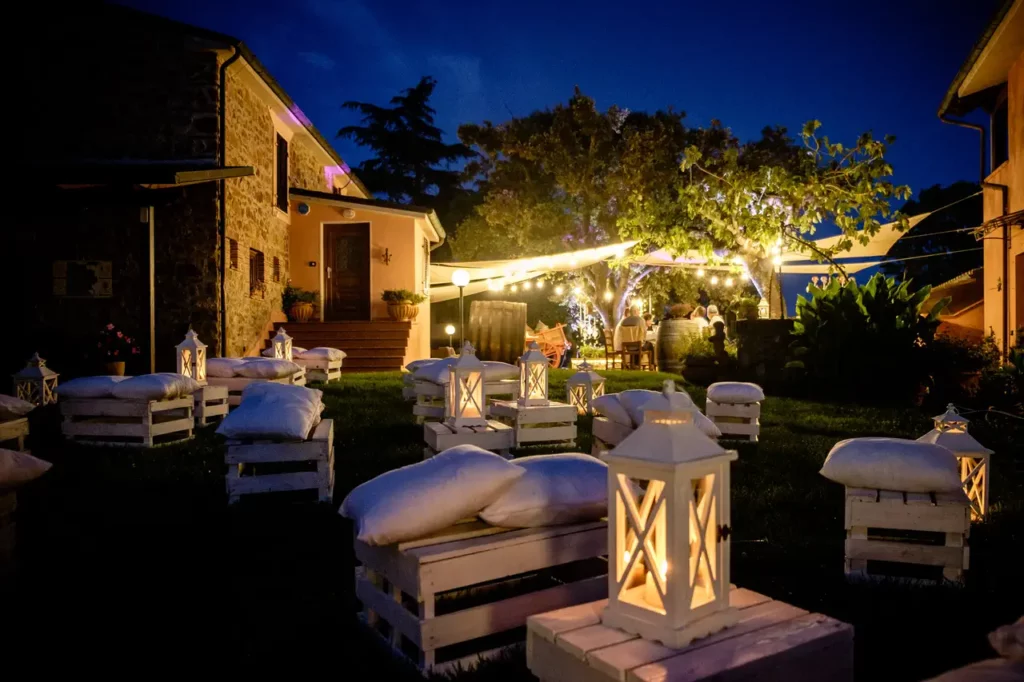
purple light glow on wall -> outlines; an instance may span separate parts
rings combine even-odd
[[[341,165],[325,166],[324,169],[324,174],[327,187],[330,189],[334,189],[334,178],[338,176],[348,176],[350,172],[350,169],[346,163]]]

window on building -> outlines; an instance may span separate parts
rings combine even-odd
[[[229,265],[230,269],[238,270],[238,242],[234,239],[229,239]]]
[[[258,250],[250,249],[249,253],[250,257],[249,264],[249,288],[251,297],[264,297],[265,285],[264,254]]]
[[[991,117],[991,155],[992,163],[991,172],[1009,159],[1009,132],[1008,99],[1005,89],[999,99]]]
[[[280,282],[281,280],[280,259],[276,255],[272,260],[272,278],[274,282]]]
[[[288,211],[288,142],[278,133],[276,137],[277,142],[276,149],[276,173],[275,175],[276,187],[275,191],[277,208],[287,213]]]

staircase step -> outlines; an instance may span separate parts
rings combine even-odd
[[[293,334],[293,330],[297,332],[314,329],[318,331],[363,331],[382,330],[399,331],[411,329],[411,322],[399,322],[387,320],[375,320],[373,321],[312,322],[302,323],[275,323],[275,330],[284,325],[290,335]]]
[[[292,344],[303,348],[328,347],[338,348],[347,352],[356,349],[396,349],[403,352],[407,346],[407,339],[367,340],[335,339],[321,338],[310,338],[306,339],[294,338]],[[271,347],[268,341],[265,347]]]
[[[312,338],[317,339],[326,339],[345,340],[350,339],[371,340],[388,340],[405,342],[409,336],[409,331],[371,331],[337,332],[313,330],[297,332],[288,331],[288,335],[295,340]],[[274,337],[269,336],[268,340]]]

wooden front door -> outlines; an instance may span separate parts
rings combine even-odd
[[[353,224],[327,224],[323,225],[324,281],[324,321],[341,320],[370,320],[370,269],[369,223]]]

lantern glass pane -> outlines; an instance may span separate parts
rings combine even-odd
[[[638,607],[664,614],[668,587],[669,564],[667,560],[668,524],[664,481],[635,479],[620,473],[617,477],[615,521],[619,547],[623,549],[621,557],[617,557],[618,599]]]
[[[193,377],[192,368],[192,354],[191,350],[187,348],[183,348],[180,352],[180,360],[181,374],[187,377]]]
[[[717,573],[717,497],[714,493],[715,474],[709,474],[701,478],[691,480],[692,498],[689,502],[690,506],[690,530],[689,535],[690,553],[689,560],[690,566],[689,577],[691,584],[691,608],[696,608],[716,599],[715,581]]]
[[[471,418],[477,418],[482,417],[483,413],[482,406],[482,396],[481,373],[477,372],[472,372],[460,378],[460,386],[458,392],[458,410],[456,416]]]
[[[445,402],[445,418],[451,418],[456,416],[456,409],[457,402],[456,397],[458,380],[453,376],[450,375],[448,384],[447,385],[447,399]]]
[[[588,408],[587,401],[587,390],[586,386],[572,386],[569,394],[571,405],[577,407],[578,412],[582,414],[586,412]]]
[[[599,397],[604,395],[604,383],[603,381],[593,385],[593,397]]]
[[[195,378],[200,381],[206,381],[206,367],[205,348],[199,348],[196,352],[196,374]]]
[[[528,396],[531,398],[542,399],[546,398],[546,363],[530,363],[529,370],[531,380],[530,383]]]

